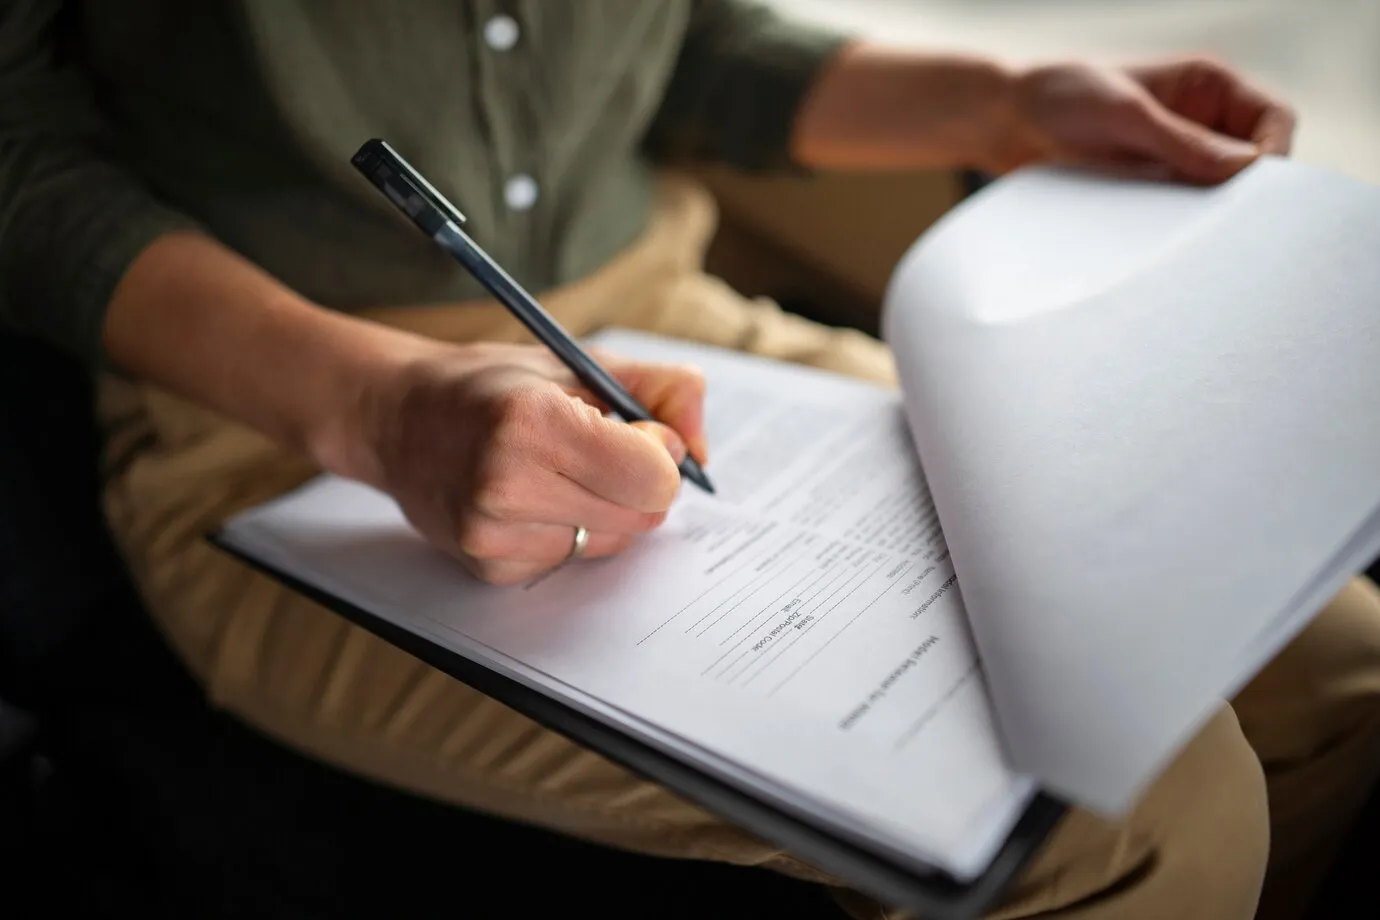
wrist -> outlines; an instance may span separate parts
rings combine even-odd
[[[963,102],[962,127],[952,132],[953,143],[950,153],[950,166],[990,169],[1023,134],[1019,116],[1018,96],[1023,70],[1015,65],[993,58],[970,58],[963,64],[964,76],[958,81],[964,88],[958,93]]]
[[[364,319],[322,311],[322,326],[312,338],[311,355],[302,368],[300,398],[295,401],[290,437],[294,446],[325,471],[378,487],[385,485],[377,448],[390,412],[389,405],[401,398],[408,371],[438,346],[423,339]]]
[[[377,484],[380,472],[373,452],[375,407],[382,393],[401,389],[391,384],[419,356],[452,347],[315,305],[210,237],[194,233],[174,233],[157,239],[134,260],[117,286],[106,313],[103,337],[108,358],[119,369],[236,421],[331,472]]]
[[[981,149],[969,165],[994,173],[1004,173],[1028,163],[1046,158],[1049,151],[1047,141],[1030,115],[1029,101],[1033,92],[1039,91],[1053,69],[1046,64],[1026,64],[1007,67],[1005,86],[986,113],[984,134]]]
[[[997,59],[974,55],[933,55],[863,44],[848,47],[824,72],[802,106],[792,144],[799,160],[812,167],[839,169],[889,169],[948,168],[980,165],[991,159],[991,152],[1003,144],[1012,127],[1018,70]]]

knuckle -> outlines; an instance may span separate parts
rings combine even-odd
[[[1217,53],[1204,51],[1193,54],[1189,62],[1191,66],[1207,74],[1218,75],[1224,75],[1231,72],[1231,68],[1225,60]]]
[[[635,523],[634,533],[645,533],[654,530],[664,523],[668,514],[665,510],[664,511],[648,512],[639,514]]]
[[[1139,95],[1125,95],[1112,100],[1108,104],[1108,112],[1109,116],[1123,123],[1132,123],[1139,122],[1145,118],[1149,112],[1146,100]]]
[[[565,467],[575,451],[592,456],[602,463],[614,462],[617,448],[608,438],[608,423],[599,409],[581,401],[565,399],[563,405],[553,409],[549,417],[551,423],[548,429],[548,436],[542,440],[542,452],[538,455],[543,462],[559,468]]]
[[[513,520],[521,516],[525,503],[526,487],[518,476],[497,473],[485,478],[474,497],[473,505],[480,515],[495,521]]]
[[[697,365],[689,364],[676,365],[675,371],[679,378],[681,385],[698,394],[703,394],[706,389],[706,376],[704,370]]]
[[[604,414],[596,407],[580,400],[574,400],[563,397],[558,405],[553,406],[548,417],[560,421],[566,426],[583,434],[594,434],[604,420]]]
[[[504,395],[494,433],[496,451],[508,464],[527,467],[532,461],[549,466],[556,457],[562,440],[561,433],[572,430],[584,421],[575,400],[554,387],[549,390],[542,388],[523,388]],[[599,413],[591,407],[587,407],[593,416]]]
[[[537,388],[529,387],[515,387],[503,391],[495,397],[496,437],[506,442],[530,443],[534,436],[539,436],[543,421],[549,412],[551,401],[548,394]]]
[[[462,562],[465,568],[477,579],[488,584],[504,587],[518,584],[531,575],[518,566],[487,560],[468,558],[462,558]]]
[[[505,553],[506,543],[502,531],[502,525],[478,515],[470,515],[462,519],[456,533],[456,543],[462,554],[475,561],[491,561],[499,558]]]

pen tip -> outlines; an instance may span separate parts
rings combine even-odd
[[[716,490],[696,460],[687,456],[682,463],[680,467],[683,476],[694,483],[709,494],[716,494]]]

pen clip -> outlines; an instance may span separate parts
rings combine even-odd
[[[422,205],[429,205],[441,220],[453,222],[458,228],[466,222],[465,216],[416,171],[413,167],[386,142],[380,139],[370,139],[352,157],[351,163],[429,234],[439,229],[434,220],[428,220]]]

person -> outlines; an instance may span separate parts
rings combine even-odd
[[[1288,154],[1295,124],[1290,109],[1219,62],[1190,57],[1117,67],[1065,62],[1016,67],[973,55],[928,54],[887,47],[789,20],[766,5],[736,0],[423,0],[355,3],[0,0],[0,317],[6,330],[42,337],[86,361],[94,374],[106,448],[106,515],[150,613],[214,703],[299,751],[386,784],[608,844],[668,856],[756,865],[819,881],[856,917],[882,916],[884,909],[825,875],[442,675],[207,546],[202,536],[227,516],[328,470],[387,490],[419,531],[482,579],[509,584],[565,562],[577,526],[589,529],[588,555],[615,554],[662,521],[677,489],[676,462],[686,450],[705,462],[701,378],[694,369],[609,358],[612,369],[661,421],[637,426],[608,421],[580,399],[569,375],[463,272],[350,170],[349,156],[366,138],[384,136],[468,214],[475,237],[576,335],[615,323],[893,382],[884,346],[857,332],[822,327],[738,294],[703,270],[714,202],[672,167],[705,160],[762,172],[972,167],[998,174],[1032,161],[1114,166],[1205,184],[1225,181],[1259,156]],[[1351,583],[1262,675],[1203,728],[1123,823],[1072,813],[993,916],[1068,918],[1251,918],[1260,899],[1292,910],[1313,888],[1380,764],[1380,598],[1368,582]]]

